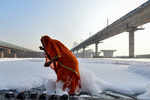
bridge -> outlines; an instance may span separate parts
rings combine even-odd
[[[7,42],[0,41],[0,58],[7,58],[5,57],[10,58],[27,58],[32,57],[30,58],[37,57],[42,57],[43,56],[41,52],[39,52],[29,49],[15,45]]]
[[[119,34],[123,32],[129,32],[129,57],[134,57],[134,32],[138,30],[143,30],[143,28],[140,28],[138,27],[142,25],[150,22],[150,0],[149,0],[143,4],[130,12],[114,22],[103,29],[87,39],[75,47],[70,50],[74,52],[76,51],[78,54],[78,50],[83,49],[83,56],[84,54],[85,48],[90,45],[93,44],[95,44],[95,55],[98,56],[97,53],[98,55],[98,45],[100,42],[101,41],[111,37]]]

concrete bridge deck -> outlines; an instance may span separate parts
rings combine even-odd
[[[98,52],[97,47],[98,43],[101,41],[111,37],[119,34],[123,32],[129,32],[129,57],[134,57],[134,32],[137,30],[141,30],[144,28],[137,28],[142,25],[150,22],[150,2],[149,0],[143,4],[130,12],[114,22],[110,25],[106,27],[92,36],[85,40],[75,47],[70,50],[75,51],[77,51],[83,48],[83,50],[88,46],[92,44],[95,44],[96,45],[95,49],[96,47],[95,53]]]

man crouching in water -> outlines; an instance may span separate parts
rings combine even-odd
[[[46,36],[41,37],[41,42],[43,46],[44,47],[40,47],[40,49],[45,51],[45,52],[46,61],[44,66],[46,67],[50,66],[56,73],[57,77],[57,81],[55,82],[59,82],[61,81],[63,82],[63,86],[62,90],[65,91],[66,89],[70,90],[68,91],[69,95],[73,95],[78,91],[79,91],[81,87],[80,76],[78,64],[78,60],[77,59],[69,49],[59,41],[51,38],[50,37],[46,35]]]

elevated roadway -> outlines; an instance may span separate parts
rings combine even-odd
[[[150,0],[146,2],[140,6],[130,12],[114,22],[100,31],[95,34],[84,41],[80,43],[80,44],[70,50],[75,51],[77,51],[83,48],[83,52],[84,50],[87,46],[88,46],[92,44],[95,44],[96,46],[96,50],[95,54],[97,54],[96,52],[98,52],[97,47],[98,43],[103,40],[107,39],[111,37],[119,34],[123,32],[129,32],[129,57],[134,57],[134,32],[137,30],[141,30],[144,28],[137,28],[142,25],[150,22]]]
[[[33,51],[33,50],[22,47],[9,43],[8,42],[0,41],[0,47],[3,48],[13,49],[17,50],[26,51]]]
[[[10,58],[15,57],[22,57],[20,58],[29,57],[40,57],[43,55],[41,54],[43,53],[39,52],[29,49],[19,46],[6,42],[0,41],[0,58],[8,57],[12,57]]]

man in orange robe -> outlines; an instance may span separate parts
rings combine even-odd
[[[45,51],[46,55],[46,59],[45,66],[49,66],[56,72],[57,76],[57,82],[61,81],[65,84],[63,84],[63,89],[61,90],[66,91],[64,90],[68,88],[69,90],[68,94],[69,93],[70,95],[75,94],[76,91],[80,91],[79,90],[81,87],[80,76],[78,64],[78,60],[77,59],[70,50],[59,41],[51,38],[48,36],[44,36],[40,38],[42,39],[41,40],[43,47],[40,47],[40,49],[43,49]]]

